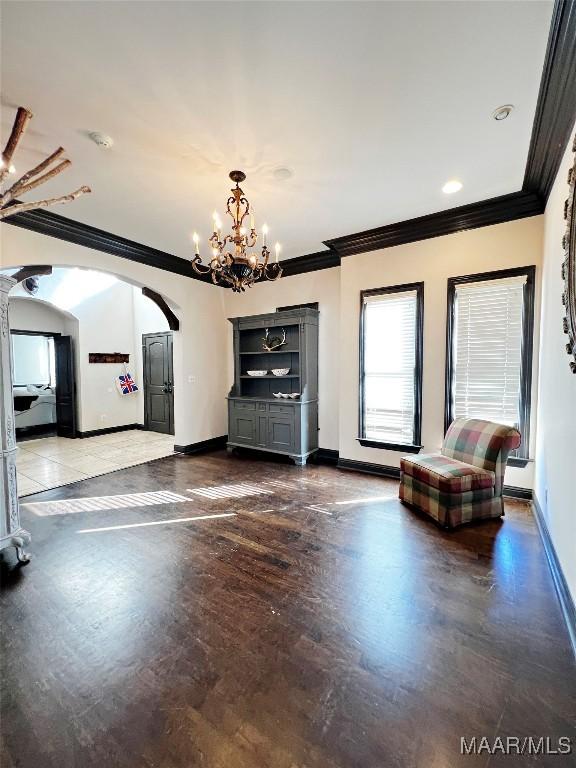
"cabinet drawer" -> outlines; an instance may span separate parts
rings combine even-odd
[[[294,413],[294,406],[286,404],[287,405],[281,404],[269,404],[269,412],[274,413]]]
[[[231,401],[233,409],[238,411],[239,410],[256,411],[256,404],[257,403],[253,402]]]

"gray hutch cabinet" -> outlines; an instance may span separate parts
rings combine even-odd
[[[297,464],[305,464],[308,456],[318,449],[318,328],[319,312],[309,307],[240,318],[230,318],[233,328],[234,370],[234,382],[228,397],[228,450],[244,447],[288,455]],[[271,351],[265,349],[265,345],[273,347],[275,339],[284,343]],[[285,374],[278,376],[272,374],[272,369],[289,369]],[[273,397],[278,393],[286,395],[297,394],[297,399]],[[248,371],[266,371],[265,375],[251,376]]]

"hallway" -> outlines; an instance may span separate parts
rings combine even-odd
[[[171,455],[173,452],[174,436],[149,431],[133,429],[82,439],[72,439],[60,437],[51,437],[19,442],[17,455],[18,489],[20,497],[39,492]]]

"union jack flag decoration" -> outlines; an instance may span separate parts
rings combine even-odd
[[[125,374],[118,377],[120,389],[123,395],[131,394],[138,391],[138,388],[132,377],[130,373],[126,372]]]

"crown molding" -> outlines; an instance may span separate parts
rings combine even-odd
[[[326,245],[337,252],[342,257],[395,246],[451,234],[461,231],[505,222],[541,214],[544,210],[544,204],[538,195],[532,192],[521,191],[487,200],[465,205],[365,231],[325,241]]]
[[[290,258],[281,261],[283,276],[286,277],[339,266],[341,262],[340,255],[332,249],[297,257]]]
[[[554,7],[529,149],[523,186],[523,190],[537,193],[546,204],[561,163],[562,158],[576,120],[576,3],[571,0],[556,0]]]
[[[196,274],[189,261],[72,219],[44,210],[35,210],[17,214],[6,219],[2,222],[89,248],[114,255],[132,261],[212,284],[211,278]]]

